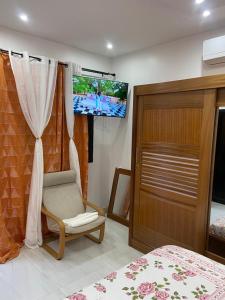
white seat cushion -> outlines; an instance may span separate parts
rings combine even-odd
[[[78,227],[84,225],[85,225],[94,221],[97,219],[98,219],[98,212],[85,212],[85,213],[77,215],[78,216],[68,219],[63,219],[63,223],[71,227]]]
[[[81,233],[85,231],[87,231],[99,226],[105,222],[105,217],[101,216],[99,216],[98,219],[92,222],[85,225],[84,225],[77,227],[71,227],[67,225],[65,225],[65,232],[69,234],[76,234]],[[47,221],[48,225],[48,229],[51,231],[55,232],[59,232],[59,229],[57,224],[53,221],[49,219]]]

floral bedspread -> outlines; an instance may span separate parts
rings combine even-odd
[[[212,233],[212,234],[225,239],[225,217],[220,217],[222,218],[217,219],[215,222],[210,225],[210,233]]]
[[[220,300],[225,299],[225,266],[217,263],[207,258],[188,250],[174,246],[166,246],[155,250],[144,256],[134,261],[117,272],[113,272],[100,281],[66,298],[68,300],[135,300],[142,299],[151,300],[188,299],[211,300]]]

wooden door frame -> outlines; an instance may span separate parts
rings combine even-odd
[[[211,166],[211,171],[210,178],[211,176],[210,183],[209,197],[208,210],[207,226],[206,230],[207,234],[206,235],[206,241],[205,245],[206,253],[211,251],[208,250],[209,238],[209,231],[210,221],[211,211],[211,207],[213,192],[213,180],[214,174],[215,160],[216,150],[217,134],[219,115],[219,109],[217,106],[216,111],[215,122],[214,127],[214,131],[212,155]]]
[[[131,246],[135,248],[137,248],[144,253],[143,249],[134,245],[133,236],[133,229],[134,209],[134,202],[135,184],[135,180],[136,174],[135,175],[136,156],[136,139],[137,125],[138,107],[138,96],[136,95],[135,88],[137,87],[134,87],[133,107],[132,132],[132,141],[131,160],[131,187],[130,206],[129,226],[129,246]]]
[[[200,90],[211,89],[216,89],[225,88],[225,75],[216,75],[212,76],[200,77],[189,79],[174,81],[160,83],[134,86],[133,107],[133,116],[132,135],[131,170],[132,174],[131,179],[131,201],[129,235],[129,245],[145,253],[149,250],[149,246],[143,244],[133,238],[133,231],[134,209],[135,181],[136,176],[135,171],[137,151],[136,147],[137,127],[138,105],[138,99],[140,96],[144,96],[157,94],[172,93]],[[217,93],[217,97],[216,102],[219,101],[219,93]]]
[[[152,84],[143,85],[139,85],[134,87],[134,96],[142,96],[154,94],[172,93],[198,90],[213,89],[224,88],[225,86],[225,75],[216,75],[212,76],[198,77],[194,78],[181,80],[165,82]]]

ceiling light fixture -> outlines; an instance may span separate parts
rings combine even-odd
[[[107,43],[106,47],[107,45],[107,49],[113,49],[113,45],[111,43]]]
[[[19,15],[19,18],[24,22],[28,22],[28,16],[25,14],[23,13]]]
[[[211,12],[209,10],[205,10],[202,15],[202,16],[206,18],[206,17],[210,16]]]
[[[204,2],[206,0],[195,0],[196,5],[197,4],[200,4]]]

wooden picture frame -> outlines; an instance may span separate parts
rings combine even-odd
[[[115,171],[113,182],[110,199],[107,216],[111,219],[120,223],[128,227],[129,227],[129,220],[125,217],[123,217],[113,212],[116,196],[117,189],[120,175],[126,175],[130,177],[131,177],[131,170],[120,168],[116,168]],[[129,197],[129,201],[123,204],[126,208],[127,212],[127,214],[129,213],[130,203],[130,197],[128,196]],[[129,191],[130,193],[130,189],[129,187]]]

